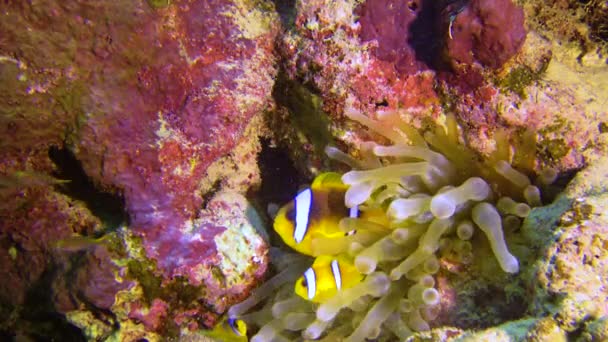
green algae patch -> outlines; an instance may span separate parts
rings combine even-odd
[[[160,299],[169,304],[171,309],[179,310],[183,307],[193,307],[199,305],[198,301],[204,294],[204,289],[189,284],[187,279],[180,276],[173,278],[171,282],[167,284],[163,284],[161,278],[154,273],[154,263],[148,261],[132,260],[128,262],[129,278],[136,279],[141,289],[141,297],[148,306],[152,306],[155,299]],[[164,337],[175,337],[179,335],[179,327],[171,320],[165,320],[160,328]]]
[[[608,317],[603,317],[598,319],[597,319],[587,323],[581,336],[581,341],[608,341]]]
[[[551,341],[554,342],[564,342],[568,341],[568,339],[565,331],[562,330],[557,323],[552,317],[545,317],[536,322],[529,332],[526,337],[526,341],[535,342]]]
[[[170,5],[171,4],[171,0],[147,0],[148,5],[154,9],[158,9],[166,7]]]
[[[606,167],[608,159],[604,157],[596,160],[589,166],[581,171],[570,183],[562,195],[558,196],[552,205],[537,209],[527,219],[522,231],[530,236],[531,244],[540,245],[538,261],[530,267],[528,282],[535,287],[529,308],[530,313],[539,316],[549,315],[558,327],[547,327],[549,332],[545,340],[557,341],[566,340],[562,336],[565,332],[570,339],[573,333],[577,335],[592,334],[586,330],[592,320],[597,320],[605,314],[602,304],[606,297],[606,280],[604,275],[608,269],[608,236],[605,229],[608,219],[605,213],[607,196]]]
[[[468,332],[453,340],[459,342],[488,341],[504,342],[511,341],[523,341],[528,333],[539,320],[531,318],[529,319],[524,319],[510,322],[485,330],[478,332]]]
[[[136,280],[141,288],[143,298],[147,304],[151,304],[153,300],[157,298],[162,299],[169,303],[190,303],[197,300],[201,296],[202,290],[198,287],[189,284],[186,278],[180,277],[176,277],[169,283],[163,284],[162,278],[156,274],[157,270],[156,263],[145,256],[141,238],[130,235],[124,239],[131,257],[122,261],[127,268],[128,272],[127,278]]]
[[[551,204],[540,208],[534,208],[530,213],[524,222],[521,228],[524,237],[530,246],[530,247],[541,248],[545,248],[555,241],[559,234],[554,230],[558,225],[563,214],[571,208],[572,204],[572,200],[562,196],[561,196]]]
[[[155,267],[153,262],[151,261],[130,260],[127,264],[128,272],[129,277],[138,281],[142,288],[144,297],[147,303],[151,303],[154,298],[160,298],[162,291],[161,287],[162,279],[154,274]]]
[[[567,145],[564,139],[558,138],[560,139],[552,139],[543,141],[542,143],[543,149],[546,153],[552,160],[558,160],[565,156],[569,153],[570,149]]]
[[[543,76],[546,72],[549,64],[549,60],[543,62],[538,70],[534,70],[528,66],[525,65],[519,66],[510,71],[508,75],[502,79],[498,81],[498,84],[502,89],[510,91],[516,94],[521,98],[525,98],[527,95],[525,89],[529,86],[541,80]]]
[[[286,107],[289,112],[289,119],[298,132],[305,137],[313,146],[316,153],[320,155],[323,153],[325,146],[332,145],[334,140],[330,130],[331,122],[328,116],[322,109],[322,101],[320,97],[314,94],[305,87],[295,82],[288,81],[285,77],[279,76],[275,87],[274,94],[279,104]]]
[[[97,318],[91,311],[76,310],[66,313],[66,319],[72,324],[81,329],[85,337],[90,341],[98,341],[103,340],[111,333],[113,329],[112,325]]]
[[[10,257],[13,261],[17,259],[18,253],[18,251],[16,247],[15,246],[11,246],[8,251],[8,253]]]
[[[221,14],[231,18],[236,24],[241,32],[242,36],[247,39],[256,39],[271,32],[273,26],[277,20],[274,8],[269,2],[257,0],[248,0],[244,1],[236,1],[233,8]]]
[[[573,201],[572,204],[571,209],[567,215],[563,215],[560,221],[560,225],[564,226],[579,225],[585,221],[590,219],[593,212],[593,206],[590,204],[577,201]]]
[[[155,274],[155,267],[153,262],[148,260],[129,260],[128,267],[129,277],[138,281],[143,291],[143,297],[149,305],[155,298],[159,298],[171,303],[191,303],[198,299],[201,295],[202,290],[195,286],[188,284],[187,279],[180,277],[176,277],[168,284],[163,285],[162,278]]]

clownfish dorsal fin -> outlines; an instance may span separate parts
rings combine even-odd
[[[325,190],[332,189],[344,191],[348,190],[348,186],[343,183],[341,179],[342,175],[338,173],[334,172],[325,172],[320,174],[316,177],[310,187],[314,190]]]

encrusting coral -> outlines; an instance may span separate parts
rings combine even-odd
[[[435,275],[441,268],[440,257],[449,249],[463,265],[472,262],[474,255],[470,239],[478,230],[484,234],[502,271],[513,274],[519,271],[519,260],[510,252],[504,237],[503,227],[519,226],[532,207],[540,204],[540,189],[520,170],[533,165],[533,135],[526,131],[529,142],[515,147],[515,156],[511,156],[511,147],[504,134],[497,132],[495,152],[483,161],[463,145],[459,144],[458,127],[453,116],[447,116],[446,125],[421,135],[401,119],[398,111],[379,112],[374,119],[348,107],[345,112],[348,117],[362,124],[391,143],[385,146],[371,141],[359,143],[358,159],[331,146],[326,149],[327,156],[348,165],[353,169],[342,176],[342,182],[349,186],[344,199],[346,207],[365,211],[382,211],[385,220],[367,220],[362,217],[344,217],[339,224],[345,235],[335,239],[312,241],[317,249],[354,260],[355,267],[366,278],[352,287],[338,291],[334,296],[318,304],[306,300],[293,294],[294,282],[311,263],[295,255],[281,255],[281,262],[289,267],[277,265],[280,273],[256,290],[248,300],[231,308],[228,316],[238,318],[259,329],[251,341],[288,341],[300,338],[333,341],[363,341],[367,338],[405,338],[416,332],[430,329],[429,322],[438,316],[441,294],[435,287]],[[555,172],[545,171],[537,178],[536,184],[548,183],[555,179]]]

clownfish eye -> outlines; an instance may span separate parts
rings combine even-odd
[[[307,281],[305,277],[304,277],[301,282],[302,286],[306,288],[308,287]]]
[[[354,235],[356,234],[356,230],[352,230],[350,231],[346,232],[345,231],[344,236],[349,236]]]

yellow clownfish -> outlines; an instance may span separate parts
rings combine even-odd
[[[344,236],[344,232],[339,229],[339,222],[344,217],[351,216],[358,216],[357,208],[349,209],[344,205],[344,196],[348,187],[342,183],[340,173],[327,172],[317,176],[310,187],[303,190],[291,201],[279,210],[274,221],[274,229],[281,237],[285,243],[295,250],[303,254],[315,256],[311,244],[312,240],[316,237],[324,237],[328,238]]]
[[[239,319],[229,319],[224,319],[218,322],[212,330],[204,331],[203,330],[202,335],[212,338],[214,341],[223,342],[244,342],[248,341],[247,334],[247,326],[245,322]]]
[[[332,297],[340,290],[349,288],[362,281],[364,276],[359,273],[351,261],[343,257],[337,256],[327,256],[323,255],[316,258],[311,267],[307,269],[301,277],[296,281],[294,290],[296,294],[307,300],[317,303],[321,303]]]
[[[365,211],[359,211],[358,207],[349,208],[345,207],[344,199],[348,186],[342,183],[340,174],[333,172],[326,172],[317,176],[310,187],[298,193],[294,199],[282,207],[278,212],[274,221],[274,229],[286,244],[300,253],[312,256],[319,256],[312,247],[312,241],[316,238],[338,238],[355,233],[342,231],[339,227],[340,220],[345,217],[360,218],[382,224],[388,224],[384,212],[380,209]]]

